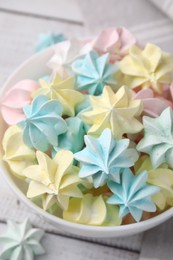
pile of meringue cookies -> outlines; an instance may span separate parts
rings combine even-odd
[[[53,72],[38,79],[29,79],[23,80],[11,87],[1,100],[1,114],[7,126],[3,139],[3,160],[8,166],[11,173],[22,180],[28,186],[26,196],[35,203],[51,214],[69,221],[85,225],[112,226],[128,224],[148,219],[164,211],[173,205],[173,83],[173,56],[163,51],[156,45],[149,43],[142,47],[126,28],[110,28],[103,31],[93,39],[79,40],[75,39],[64,41],[53,46],[54,55],[46,64]]]

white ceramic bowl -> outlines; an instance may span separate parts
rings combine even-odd
[[[173,208],[170,209],[157,216],[150,219],[138,223],[119,226],[104,227],[90,226],[72,223],[50,214],[46,212],[33,203],[25,196],[26,192],[26,188],[23,181],[18,179],[10,173],[8,169],[1,159],[0,162],[0,171],[2,175],[11,188],[26,205],[34,210],[34,212],[43,218],[54,226],[64,230],[71,233],[83,236],[92,237],[116,237],[132,235],[149,229],[154,227],[168,219],[173,216]],[[20,80],[25,79],[37,79],[43,76],[51,71],[46,67],[46,63],[53,54],[53,48],[51,47],[40,53],[35,55],[22,64],[11,76],[5,84],[1,90],[1,96],[11,87]],[[1,140],[6,127],[5,123],[4,123],[0,117],[0,123],[1,127],[0,132],[0,138]],[[0,147],[0,155],[2,152],[2,147]]]

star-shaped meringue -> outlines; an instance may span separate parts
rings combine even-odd
[[[74,116],[75,114],[75,106],[83,101],[83,94],[75,90],[74,89],[74,78],[72,77],[68,77],[70,78],[63,79],[60,75],[56,74],[51,82],[43,81],[45,80],[40,80],[40,85],[42,86],[38,90],[33,93],[34,96],[43,95],[47,96],[50,99],[54,99],[60,102],[63,108],[62,114],[65,115],[70,116]]]
[[[47,151],[51,145],[57,145],[57,136],[63,133],[67,130],[67,126],[63,118],[61,117],[62,113],[62,106],[58,101],[54,100],[50,100],[44,95],[40,95],[35,97],[31,105],[26,105],[23,109],[26,117],[27,118],[17,124],[23,129],[23,137],[24,143],[30,147],[43,151]]]
[[[95,189],[102,186],[109,180],[113,180],[120,183],[120,172],[122,168],[127,168],[133,166],[138,158],[138,152],[133,148],[129,148],[130,140],[128,139],[123,139],[118,141],[114,139],[110,129],[105,129],[99,138],[94,138],[88,135],[84,137],[86,146],[83,150],[79,152],[74,155],[75,159],[81,163],[81,168],[79,172],[79,178],[86,178],[92,176]]]
[[[8,225],[7,232],[3,235],[0,236],[0,242],[3,247],[3,249],[1,253],[0,254],[0,259],[3,260],[34,260],[35,256],[40,255],[44,255],[45,251],[41,245],[40,242],[45,232],[37,228],[33,228],[28,220],[25,220],[23,223],[19,224],[9,221],[8,220]]]
[[[75,61],[72,65],[72,69],[76,76],[76,79],[77,89],[81,90],[85,90],[89,93],[93,95],[97,95],[101,94],[105,85],[109,85],[113,87],[115,87],[116,83],[115,74],[117,71],[117,66],[112,64],[109,64],[109,55],[108,53],[101,56],[99,56],[96,52],[92,51],[82,58]]]
[[[40,196],[42,197],[43,207],[45,210],[49,209],[52,205],[56,203],[63,209],[67,209],[68,207],[70,197],[82,197],[83,195],[77,185],[83,182],[78,176],[79,168],[73,165],[73,153],[67,150],[62,150],[57,153],[53,160],[47,155],[39,151],[36,152],[37,160],[39,165],[33,165],[25,169],[23,173],[30,181],[28,190],[27,197],[31,199]]]
[[[110,128],[114,136],[119,139],[123,137],[121,136],[126,133],[138,133],[143,129],[143,125],[139,122],[138,118],[142,111],[142,101],[133,99],[133,95],[131,90],[125,86],[121,87],[115,94],[109,86],[105,86],[103,90],[103,94],[100,96],[94,97],[96,96],[91,96],[90,99],[93,110],[83,113],[81,117],[83,121],[87,124],[92,125],[88,132],[89,135],[99,136],[105,128]]]
[[[143,50],[138,47],[134,45],[129,49],[129,53],[120,63],[120,68],[122,72],[126,75],[126,83],[129,87],[134,88],[138,86],[145,88],[151,87],[155,91],[158,93],[162,93],[162,83],[171,83],[172,78],[173,64],[173,57],[169,54],[164,52],[157,46],[148,42],[144,50]]]
[[[139,222],[142,216],[142,212],[145,211],[150,212],[154,212],[156,211],[156,207],[151,198],[152,194],[153,195],[160,191],[159,187],[155,186],[149,185],[145,182],[147,182],[148,175],[146,171],[141,172],[138,176],[134,176],[130,169],[124,169],[121,176],[121,180],[120,184],[112,181],[108,182],[108,186],[113,193],[113,194],[109,199],[108,197],[107,203],[111,204],[112,205],[119,205],[120,207],[120,212],[118,216],[123,217],[130,213],[137,222]]]
[[[149,154],[152,162],[153,168],[157,168],[160,165],[165,162],[169,165],[169,167],[173,168],[173,162],[172,158],[173,154],[173,113],[172,109],[168,106],[161,114],[158,118],[152,118],[145,116],[143,117],[144,131],[144,136],[138,144],[137,149],[142,152]]]

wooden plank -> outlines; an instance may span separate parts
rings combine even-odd
[[[7,185],[2,178],[0,175],[0,221],[5,221],[8,219],[16,221],[22,221],[26,218],[29,218],[32,222],[35,225],[39,227],[43,227],[45,231],[50,232],[52,232],[56,234],[60,234],[66,236],[71,236],[76,238],[80,238],[79,236],[71,235],[73,234],[68,234],[63,231],[56,228],[50,224],[46,222],[31,210],[22,202],[19,199],[10,189]],[[142,239],[142,234],[138,234],[140,235],[135,235],[130,237],[124,238],[89,238],[81,238],[90,241],[97,242],[98,244],[111,246],[112,247],[117,247],[122,249],[129,250],[136,252],[139,252],[141,247]]]
[[[163,224],[149,231],[144,233],[144,239],[142,245],[140,256],[139,260],[151,260],[149,259],[156,260],[164,260],[162,259],[168,260],[172,260],[173,258],[173,252],[172,239],[173,219],[169,220]]]
[[[43,246],[46,251],[46,254],[41,256],[36,257],[37,260],[48,260],[46,259],[55,260],[65,260],[63,259],[70,260],[97,260],[95,259],[103,260],[107,259],[112,260],[137,260],[138,258],[138,254],[136,253],[126,251],[99,245],[93,244],[94,243],[85,242],[69,238],[65,238],[57,235],[54,235],[50,233],[46,233],[41,242]],[[6,225],[2,224],[0,224],[0,234],[4,233],[6,228]]]
[[[84,18],[77,0],[51,0],[47,1],[37,0],[29,0],[31,1],[25,0],[7,0],[3,1],[0,1],[0,9],[14,11],[18,13],[28,14],[42,16],[54,19],[61,19],[74,22],[80,23],[84,23]]]

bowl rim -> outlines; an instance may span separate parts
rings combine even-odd
[[[114,233],[124,231],[130,232],[137,228],[138,232],[131,232],[136,233],[141,232],[157,225],[165,221],[173,216],[173,207],[172,207],[157,215],[149,219],[141,221],[136,223],[128,224],[117,226],[101,226],[87,225],[71,222],[57,216],[53,215],[39,207],[30,200],[24,194],[15,183],[5,172],[9,170],[3,168],[3,161],[0,157],[0,172],[6,182],[17,196],[29,207],[33,209],[34,211],[48,220],[62,226],[66,226],[66,227],[82,231],[102,233],[108,232],[109,233]],[[0,100],[2,97],[3,93],[11,87],[7,86],[12,82],[16,75],[18,73],[26,66],[43,56],[53,54],[54,47],[59,44],[56,44],[40,52],[33,55],[18,66],[14,71],[8,78],[1,88],[0,91]],[[9,171],[10,175],[13,174]]]

